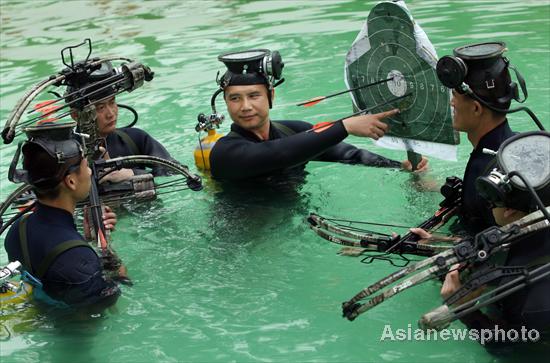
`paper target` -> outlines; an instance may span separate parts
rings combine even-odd
[[[419,33],[410,15],[405,8],[395,3],[384,2],[377,5],[371,10],[364,28],[354,43],[346,58],[346,81],[350,89],[383,80],[390,79],[386,82],[352,91],[355,109],[371,109],[372,113],[386,111],[398,106],[402,113],[385,120],[391,127],[387,135],[396,137],[455,145],[459,142],[458,135],[452,128],[449,90],[440,83],[435,72],[436,54],[428,39],[417,39]]]

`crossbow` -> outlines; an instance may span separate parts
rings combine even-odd
[[[507,251],[511,246],[522,238],[530,234],[550,227],[550,220],[539,210],[503,227],[491,227],[471,238],[466,238],[451,248],[395,272],[362,290],[352,298],[342,304],[343,316],[352,321],[361,314],[402,292],[425,282],[446,275],[455,264],[480,264],[487,261],[489,257],[500,251]],[[472,277],[478,281],[472,283],[468,282],[447,301],[449,305],[470,293],[473,288],[492,280],[506,276],[518,276],[504,285],[471,301],[452,309],[447,305],[432,311],[424,316],[421,321],[421,327],[442,327],[454,320],[472,311],[488,304],[503,296],[514,292],[528,284],[546,277],[550,274],[550,268],[547,263],[531,271],[506,267],[492,271],[492,275],[480,280],[480,274]],[[546,211],[550,211],[550,207],[546,207]],[[481,298],[482,303],[477,305]]]
[[[190,172],[187,166],[157,157],[145,155],[125,156],[108,160],[101,159],[104,140],[100,137],[97,129],[95,105],[104,99],[92,100],[88,98],[109,88],[115,90],[109,96],[132,91],[153,79],[154,74],[149,67],[131,59],[122,57],[90,58],[92,47],[90,39],[85,39],[83,43],[65,48],[61,51],[61,59],[66,68],[33,86],[17,103],[10,115],[1,133],[4,143],[9,145],[28,126],[37,123],[56,121],[70,115],[72,108],[77,110],[77,129],[80,134],[85,136],[87,155],[90,167],[93,171],[93,182],[89,200],[84,203],[90,205],[95,228],[101,228],[102,224],[98,201],[99,196],[102,203],[113,205],[130,200],[150,200],[161,194],[190,189],[196,191],[203,189],[200,177]],[[12,192],[0,205],[0,234],[15,220],[20,213],[31,209],[30,203],[35,199],[30,186],[24,184]],[[138,168],[143,170],[161,168],[168,176],[154,178],[149,174],[138,175],[124,182],[113,184],[100,182],[106,175],[122,168]],[[92,90],[86,83],[92,73],[100,68],[104,62],[122,61],[116,74],[95,83]],[[56,95],[56,99],[40,103],[31,110],[27,111],[33,100],[53,87],[79,85],[83,86],[61,97],[56,91],[47,91]],[[73,55],[73,49],[88,45],[88,54],[83,61],[75,62]],[[134,117],[133,125],[137,119],[137,113],[132,110]],[[5,224],[1,223],[7,218],[11,219]]]
[[[370,263],[374,259],[384,259],[395,265],[394,261],[388,256],[392,254],[399,254],[407,265],[411,261],[402,255],[409,254],[424,256],[430,256],[452,247],[453,243],[432,243],[434,239],[423,239],[410,231],[403,236],[395,234],[387,234],[366,229],[363,225],[370,225],[404,227],[386,224],[357,221],[324,217],[311,213],[307,219],[311,229],[321,237],[331,242],[345,246],[352,249],[342,251],[346,254],[366,255],[362,262]],[[440,204],[440,208],[429,218],[418,225],[418,227],[430,232],[437,230],[456,214],[461,202],[461,195],[462,181],[457,177],[448,177],[440,192],[446,197]],[[456,238],[448,237],[437,237],[436,242],[453,242]]]

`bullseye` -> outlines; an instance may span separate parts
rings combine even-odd
[[[393,95],[397,97],[403,96],[407,90],[407,84],[403,75],[399,70],[393,70],[388,73],[387,78],[392,78],[392,80],[387,83],[388,88]]]

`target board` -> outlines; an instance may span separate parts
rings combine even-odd
[[[354,42],[346,57],[345,78],[349,89],[384,80],[388,81],[369,87],[361,88],[351,92],[354,108],[358,110],[369,110],[373,113],[386,111],[396,107],[400,109],[400,113],[383,121],[390,125],[390,130],[383,139],[382,146],[405,149],[450,160],[456,159],[456,146],[459,142],[458,133],[453,130],[450,103],[450,91],[439,82],[435,70],[437,56],[435,50],[422,29],[415,23],[403,2],[383,2],[376,5],[369,14],[366,24]]]

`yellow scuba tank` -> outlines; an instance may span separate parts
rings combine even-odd
[[[0,306],[3,310],[9,305],[21,303],[26,301],[31,298],[32,294],[32,285],[22,281],[17,282],[12,282],[10,288],[5,290],[0,291]]]
[[[16,275],[20,274],[19,269],[21,265],[18,261],[14,261],[5,266],[0,269],[0,306],[3,310],[6,306],[27,301],[32,294],[32,286],[24,281],[11,281]]]
[[[199,140],[199,144],[194,152],[194,157],[197,168],[206,171],[210,171],[210,153],[216,142],[225,135],[217,133],[216,129],[224,121],[224,116],[216,113],[214,105],[212,106],[213,110],[212,114],[208,116],[202,113],[198,115],[198,123],[195,128],[196,132],[207,131],[207,136]]]
[[[202,170],[209,171],[210,169],[210,161],[209,159],[211,150],[217,141],[219,139],[225,135],[219,133],[214,129],[207,130],[207,134],[204,138],[200,139],[199,144],[194,151],[194,155],[195,163],[198,168]]]

